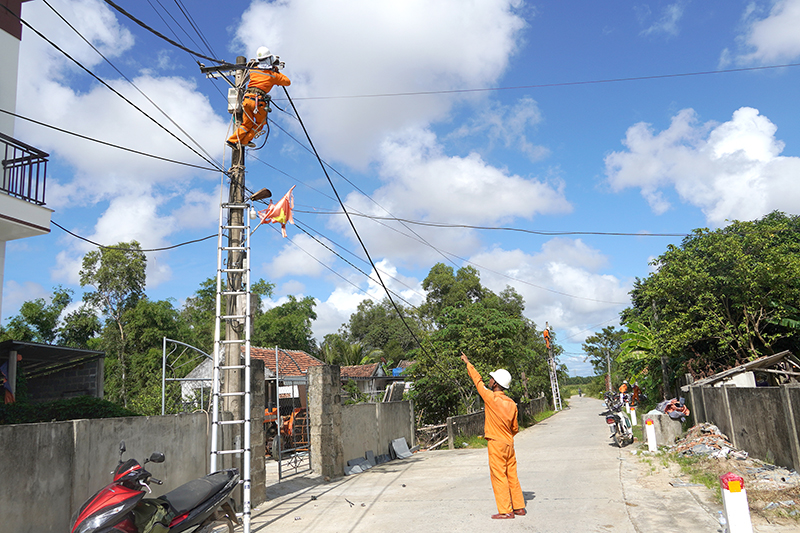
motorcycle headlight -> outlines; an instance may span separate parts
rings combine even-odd
[[[102,527],[108,526],[113,524],[108,523],[111,519],[123,511],[127,504],[123,502],[115,507],[104,510],[100,513],[84,521],[80,525],[73,533],[91,533]]]

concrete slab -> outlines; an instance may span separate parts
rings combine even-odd
[[[705,487],[673,487],[674,473],[656,477],[650,473],[651,465],[632,455],[633,445],[620,449],[612,444],[604,419],[596,415],[604,410],[597,399],[571,397],[570,408],[518,434],[515,445],[520,479],[527,503],[528,516],[497,522],[489,518],[496,510],[489,475],[486,449],[463,449],[416,453],[404,460],[380,464],[368,472],[326,482],[321,476],[301,475],[267,487],[267,502],[254,510],[251,531],[263,533],[274,530],[284,533],[302,532],[421,531],[433,533],[495,529],[544,533],[575,533],[598,532],[633,533],[653,532],[666,533],[718,533],[717,513],[722,507],[714,501],[712,493]],[[754,524],[755,533],[771,533],[779,531],[766,523]],[[800,526],[782,526],[781,533],[800,533]]]

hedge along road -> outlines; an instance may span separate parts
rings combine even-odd
[[[673,487],[667,483],[657,488],[647,488],[638,479],[647,469],[630,452],[633,446],[621,449],[614,445],[603,417],[597,415],[604,409],[599,399],[572,397],[567,409],[517,435],[515,443],[520,481],[527,501],[528,515],[510,520],[493,520],[489,517],[497,512],[490,484],[486,449],[447,450],[417,453],[411,458],[379,465],[366,472],[327,483],[312,475],[291,478],[279,484],[268,484],[266,502],[253,511],[251,531],[311,532],[449,532],[491,530],[555,533],[613,532],[618,533],[680,532],[715,533],[719,531],[717,512],[722,507],[710,500],[706,487]]]

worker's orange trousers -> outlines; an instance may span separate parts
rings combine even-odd
[[[511,513],[515,509],[522,509],[526,506],[517,474],[517,462],[513,445],[494,440],[488,440],[488,452],[491,480],[497,507],[499,513]]]
[[[262,97],[258,97],[258,106],[256,106],[256,96],[252,94],[245,94],[242,104],[243,111],[242,122],[236,131],[229,137],[228,142],[232,144],[240,143],[244,146],[251,142],[254,137],[260,132],[267,120],[267,115],[266,100]]]

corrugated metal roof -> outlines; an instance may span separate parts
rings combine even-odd
[[[703,379],[693,382],[689,386],[710,386],[719,381],[725,380],[741,373],[762,369],[767,369],[781,362],[785,359],[789,359],[796,367],[800,367],[800,361],[787,350],[775,354],[761,357],[757,359],[729,369]],[[688,385],[681,388],[688,390]]]

